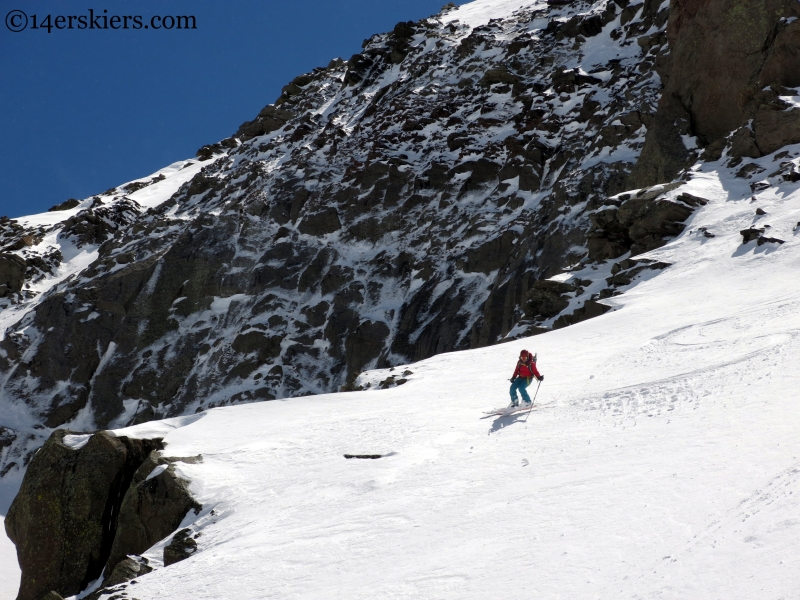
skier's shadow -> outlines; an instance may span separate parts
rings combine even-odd
[[[499,431],[513,424],[527,421],[525,418],[528,413],[526,412],[519,412],[508,415],[498,415],[494,421],[488,433],[490,435]],[[485,418],[491,418],[492,415]]]

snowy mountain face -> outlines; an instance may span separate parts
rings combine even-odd
[[[608,197],[623,191],[655,110],[661,83],[652,66],[663,56],[667,7],[652,3],[627,7],[610,2],[565,6],[485,3],[441,14],[366,40],[362,53],[296,78],[255,120],[244,124],[233,138],[202,148],[192,169],[203,167],[175,193],[147,210],[135,197],[183,172],[136,182],[84,202],[52,230],[79,249],[96,245],[92,262],[32,300],[38,275],[28,265],[27,284],[14,283],[5,301],[21,303],[2,343],[3,403],[15,417],[3,424],[7,429],[30,431],[32,425],[86,429],[115,426],[232,403],[331,391],[352,383],[361,371],[517,337],[572,322],[608,310],[594,301],[617,292],[608,270],[570,282],[544,282],[566,268],[626,255],[635,242],[625,237],[588,254],[593,214],[622,202]],[[41,242],[11,254],[24,260],[27,252],[58,265],[57,245]],[[21,221],[17,236],[45,240],[46,226]],[[652,231],[639,252],[661,244],[665,231]],[[678,221],[685,219],[691,208],[676,204]]]
[[[743,62],[724,55],[738,44],[739,20],[716,20],[718,7],[685,7],[680,3],[511,3],[482,1],[414,23],[399,23],[392,32],[366,39],[362,53],[298,77],[285,87],[280,98],[228,139],[201,149],[197,158],[48,215],[3,222],[5,250],[1,257],[5,333],[0,348],[3,453],[0,471],[16,469],[53,428],[66,426],[76,430],[115,427],[229,404],[356,388],[359,373],[459,349],[479,347],[561,327],[608,311],[610,298],[667,266],[667,262],[631,257],[663,245],[707,199],[685,192],[683,169],[702,153],[704,158],[760,156],[798,140],[792,86],[795,4],[775,2],[749,9],[758,13],[747,31],[759,51]],[[721,46],[708,58],[696,48],[709,37]],[[707,110],[690,99],[717,97],[717,110]],[[709,72],[708,77],[682,76],[694,63]],[[787,162],[777,176],[791,177],[794,167]],[[707,123],[734,110],[739,110],[717,125]],[[744,166],[742,177],[752,177],[759,168]],[[734,99],[717,93],[736,88]]]
[[[55,432],[33,462],[6,526],[20,549],[24,598],[37,599],[45,572],[49,588],[75,597],[266,598],[304,597],[789,598],[800,588],[797,540],[799,474],[796,401],[800,290],[796,282],[800,228],[800,70],[797,58],[800,9],[794,2],[557,3],[481,0],[366,40],[361,53],[294,79],[277,100],[227,140],[201,148],[197,157],[59,211],[1,223],[3,230],[0,448],[6,480],[18,479],[31,454],[55,428],[117,430],[92,436]],[[64,530],[89,517],[102,543],[74,556],[36,553],[36,485],[70,510]],[[481,414],[507,402],[507,381],[522,346],[539,352],[539,408],[509,417]],[[114,491],[94,515],[53,482],[101,475]],[[147,533],[147,493],[182,488],[186,505]],[[342,389],[351,392],[232,407],[220,406]],[[91,528],[82,528],[64,543],[74,549]]]
[[[800,353],[800,290],[796,278],[800,240],[800,184],[780,175],[747,179],[725,158],[693,166],[683,192],[706,200],[676,239],[640,258],[672,264],[611,301],[617,309],[594,319],[514,343],[440,355],[400,368],[365,372],[358,380],[370,390],[223,407],[89,436],[56,431],[30,463],[23,487],[5,523],[21,547],[31,551],[23,533],[39,524],[24,511],[56,521],[46,540],[69,540],[74,549],[87,528],[73,526],[98,517],[58,485],[64,479],[112,479],[102,447],[157,440],[164,453],[139,466],[121,507],[113,548],[128,540],[122,565],[112,568],[113,549],[103,575],[83,576],[87,556],[36,555],[40,570],[23,569],[22,599],[35,598],[49,562],[67,575],[51,585],[65,597],[99,599],[424,598],[685,598],[706,599],[794,598],[800,585],[799,525],[800,461],[797,358]],[[131,510],[131,498],[158,486],[170,469],[186,482],[199,509],[184,508],[180,522],[139,545],[131,543],[129,522],[153,512]],[[522,347],[537,351],[544,382],[536,389],[536,408],[506,417],[484,413],[507,402],[508,377]],[[800,143],[747,163],[772,174],[800,162]],[[394,373],[403,373],[408,383],[385,391],[373,388]],[[64,470],[60,461],[40,466],[54,451],[84,468]],[[58,510],[34,500],[36,483]],[[91,582],[76,596],[70,582]]]

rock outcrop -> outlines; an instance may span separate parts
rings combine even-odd
[[[660,247],[683,230],[683,223],[691,214],[698,203],[689,204],[662,198],[664,193],[681,185],[672,184],[668,186],[658,186],[652,189],[645,188],[634,194],[623,194],[614,199],[608,201],[609,206],[591,215],[592,225],[588,235],[588,255],[591,260],[600,261],[617,258],[628,252],[635,255]]]
[[[192,537],[192,532],[189,528],[180,530],[174,535],[172,540],[164,549],[163,558],[164,566],[169,566],[188,558],[196,552],[197,548],[197,543]]]
[[[186,515],[191,509],[198,513],[201,507],[189,492],[188,483],[176,473],[175,460],[194,461],[200,459],[174,459],[166,458],[154,451],[136,472],[122,502],[114,540],[107,562],[107,571],[111,573],[128,554],[140,554],[177,529]],[[103,585],[113,585],[106,581]]]
[[[161,440],[119,437],[105,431],[94,434],[75,435],[65,430],[57,430],[31,460],[19,493],[12,504],[5,521],[6,533],[15,544],[22,573],[18,600],[39,600],[49,592],[65,597],[79,593],[105,571],[104,588],[147,572],[150,568],[140,561],[127,559],[127,554],[139,554],[177,529],[190,509],[200,510],[200,506],[189,494],[186,482],[177,475],[174,464],[178,460],[188,461],[197,459],[168,459],[160,456]]]
[[[648,131],[645,146],[631,177],[631,188],[670,181],[698,155],[685,144],[686,136],[694,136],[709,153],[706,158],[718,158],[728,135],[734,133],[730,155],[756,157],[771,153],[786,144],[800,142],[800,109],[782,100],[781,95],[795,95],[785,88],[800,87],[800,5],[790,0],[767,0],[759,3],[740,0],[672,0],[666,34],[671,53],[658,70],[665,84],[653,125]]]
[[[24,282],[26,266],[25,260],[14,254],[4,253],[0,255],[0,297],[8,296],[21,291]]]
[[[151,451],[161,446],[159,440],[134,440],[101,432],[91,436],[82,447],[76,449],[64,443],[67,430],[57,430],[31,460],[20,490],[10,508],[5,521],[6,533],[15,544],[22,573],[18,600],[38,600],[44,593],[54,590],[64,596],[74,595],[99,576],[106,564],[111,548],[122,499],[136,471]]]

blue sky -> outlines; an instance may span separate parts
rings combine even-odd
[[[446,0],[353,0],[326,2],[317,0],[220,2],[211,0],[144,2],[106,0],[102,2],[3,0],[0,60],[0,214],[12,217],[41,212],[71,197],[83,198],[152,172],[175,161],[193,156],[199,147],[231,135],[243,121],[252,119],[263,106],[276,100],[282,87],[296,75],[327,64],[333,57],[349,58],[371,34],[390,30],[397,21],[416,20],[437,13]],[[154,17],[189,15],[196,17],[196,30],[135,29],[131,20],[126,29],[88,29],[90,8],[95,16],[140,16],[143,26]],[[22,23],[21,16],[9,16],[10,11],[23,11],[29,28],[14,33],[8,28]],[[86,16],[87,29],[79,29],[80,21],[74,18],[70,30],[68,16]],[[50,14],[51,33],[41,27]],[[32,29],[34,14],[39,29]]]

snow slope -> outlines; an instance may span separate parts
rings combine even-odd
[[[205,510],[184,522],[199,534],[195,556],[142,577],[123,593],[144,599],[387,598],[682,598],[703,599],[800,598],[800,459],[797,361],[800,356],[800,238],[800,184],[771,179],[769,188],[753,196],[748,185],[717,163],[698,167],[683,191],[710,199],[676,240],[646,256],[673,264],[615,299],[616,312],[523,341],[435,357],[409,367],[408,382],[397,388],[299,398],[209,410],[199,418],[156,422],[117,432],[129,435],[165,434],[169,456],[204,455],[201,464],[180,464]],[[545,378],[530,416],[484,417],[482,411],[507,403],[507,380],[522,347],[537,352]],[[742,244],[741,230],[756,225],[786,243]],[[145,554],[157,568],[166,540]],[[345,460],[344,454],[385,454],[380,460]],[[771,173],[779,161],[768,157],[755,161]],[[364,377],[377,383],[386,371]]]
[[[442,22],[449,22],[458,21],[472,28],[484,25],[492,19],[505,18],[509,17],[517,10],[522,8],[527,9],[544,7],[546,3],[542,0],[533,1],[529,0],[476,0],[443,13]]]
[[[16,596],[19,587],[20,573],[17,563],[15,545],[5,536],[4,518],[11,503],[19,488],[22,476],[18,473],[16,476],[8,477],[0,481],[0,566],[0,600],[13,600]]]

